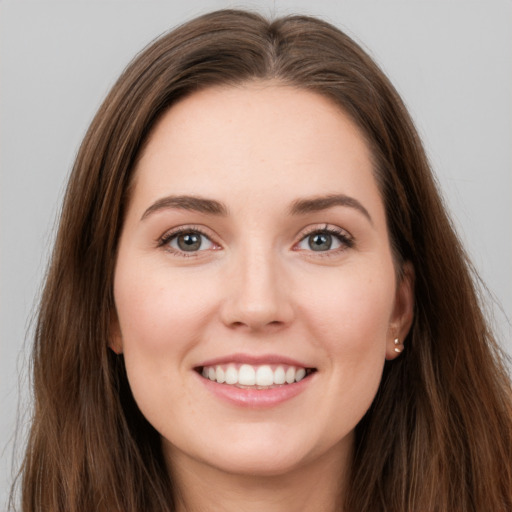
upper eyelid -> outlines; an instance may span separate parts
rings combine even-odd
[[[347,230],[338,226],[333,224],[324,223],[322,224],[317,224],[305,227],[300,230],[297,234],[295,238],[299,241],[310,235],[314,233],[326,231],[331,233],[335,233],[341,235],[345,235],[349,240],[354,240],[353,235]]]
[[[212,231],[204,226],[198,225],[181,225],[167,230],[161,235],[158,237],[157,241],[166,241],[173,237],[182,233],[191,232],[196,232],[208,238],[213,242],[215,237],[216,236],[210,232]]]

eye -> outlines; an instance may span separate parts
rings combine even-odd
[[[163,236],[159,245],[163,246],[172,252],[179,253],[191,253],[209,250],[216,249],[217,247],[208,236],[195,229],[185,229],[187,230],[174,231]]]
[[[297,249],[302,250],[318,252],[332,252],[353,246],[353,240],[343,230],[328,227],[321,229],[317,229],[311,232],[302,238],[297,245]]]

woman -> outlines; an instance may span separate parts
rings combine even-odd
[[[420,142],[404,106],[388,80],[359,46],[332,26],[308,17],[289,17],[272,22],[242,11],[221,11],[193,20],[150,45],[125,71],[101,107],[84,140],[69,183],[51,267],[42,300],[34,350],[35,413],[22,474],[22,510],[194,511],[199,510],[452,511],[512,510],[512,406],[509,383],[498,348],[482,314],[468,262],[441,203]]]

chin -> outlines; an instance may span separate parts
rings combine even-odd
[[[250,452],[246,449],[243,453],[235,453],[229,457],[216,458],[209,462],[212,466],[225,473],[234,474],[242,476],[258,477],[262,478],[280,476],[289,474],[304,466],[306,461],[299,457],[295,454],[281,453],[275,451],[267,453],[257,449],[256,452]]]
[[[210,437],[206,444],[201,443],[201,446],[188,446],[186,451],[179,450],[182,457],[193,459],[199,464],[208,466],[212,469],[227,474],[260,478],[290,475],[298,471],[309,467],[325,457],[333,457],[340,461],[339,456],[352,446],[352,436],[348,435],[341,440],[332,439],[329,435],[322,443],[312,438],[304,438],[304,427],[296,428],[294,432],[302,434],[298,437],[288,428],[284,429],[280,428],[276,429],[274,425],[258,425],[257,428],[227,429],[221,438]],[[175,447],[169,447],[172,461]]]

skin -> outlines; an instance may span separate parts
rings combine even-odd
[[[397,282],[382,199],[374,177],[370,152],[358,129],[338,107],[315,93],[268,82],[209,89],[193,94],[171,108],[156,125],[137,165],[133,192],[121,236],[114,282],[114,294],[118,317],[113,326],[111,349],[124,354],[129,381],[136,401],[143,414],[162,436],[164,453],[176,487],[179,510],[269,511],[334,510],[340,505],[352,455],[354,429],[371,404],[379,385],[385,359],[397,358],[393,339],[404,340],[412,320],[413,300],[412,269],[406,264],[402,281]],[[293,357],[316,369],[300,394],[276,406],[260,408],[242,407],[223,401],[209,391],[195,369],[203,361],[236,353]],[[226,216],[179,207],[152,207],[167,195],[199,196],[224,203]],[[352,205],[335,205],[322,210],[291,214],[290,209],[297,200],[331,195],[342,194],[358,201],[369,215]],[[162,244],[161,237],[178,227],[201,230],[206,236],[199,251],[180,252],[176,237]],[[346,239],[333,238],[332,250],[312,251],[308,234],[326,228],[339,230]]]

